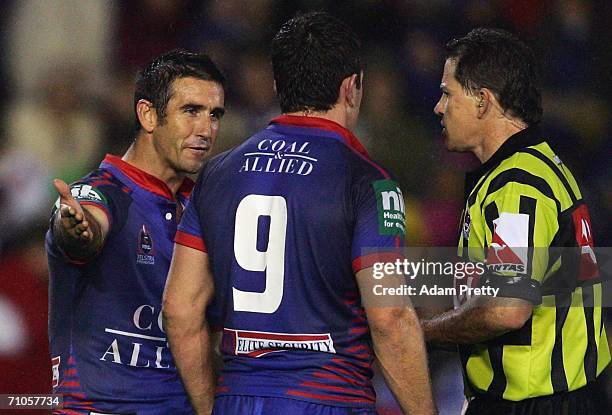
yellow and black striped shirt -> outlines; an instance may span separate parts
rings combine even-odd
[[[602,287],[594,253],[590,219],[578,186],[573,176],[533,126],[510,137],[491,158],[466,178],[466,205],[463,215],[459,247],[459,255],[474,261],[485,261],[487,272],[479,278],[478,285],[499,288],[498,296],[521,298],[531,301],[534,305],[532,316],[522,328],[487,342],[462,347],[461,354],[467,383],[472,391],[515,401],[581,388],[596,378],[610,362],[610,354],[602,318]]]

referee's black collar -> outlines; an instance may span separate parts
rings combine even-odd
[[[509,137],[489,159],[478,168],[466,174],[466,193],[469,193],[478,180],[485,174],[504,160],[520,150],[540,143],[545,141],[538,126],[531,126],[516,133]]]

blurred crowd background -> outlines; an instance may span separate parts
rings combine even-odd
[[[177,47],[208,52],[227,76],[226,109],[215,153],[235,146],[279,113],[273,87],[268,45],[279,25],[299,11],[327,10],[351,25],[362,37],[366,64],[361,118],[356,132],[374,159],[390,169],[400,181],[406,199],[409,245],[455,246],[464,188],[464,173],[478,165],[470,155],[450,154],[444,149],[439,121],[432,111],[438,99],[443,62],[443,45],[452,37],[463,35],[476,26],[502,27],[516,32],[536,49],[544,70],[544,129],[576,176],[590,206],[597,246],[612,246],[612,177],[610,173],[612,117],[612,3],[604,0],[289,0],[142,0],[120,1],[96,0],[4,0],[0,12],[0,47],[3,51],[0,74],[0,364],[6,374],[0,380],[0,392],[47,392],[50,375],[46,341],[47,274],[42,240],[55,196],[51,179],[58,177],[71,182],[97,166],[105,153],[123,154],[133,139],[133,87],[136,71],[155,56]],[[447,356],[437,361],[437,394],[447,397],[443,413],[456,413],[461,387],[457,365]],[[381,414],[396,414],[388,392],[381,389]]]

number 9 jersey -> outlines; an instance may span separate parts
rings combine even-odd
[[[202,171],[177,233],[176,243],[208,252],[215,283],[215,298],[207,314],[212,329],[223,330],[221,350],[224,358],[224,370],[218,384],[217,396],[242,395],[288,398],[336,406],[373,408],[375,399],[371,381],[373,356],[368,326],[355,277],[357,271],[370,267],[374,262],[397,257],[403,244],[405,215],[403,197],[398,185],[384,170],[369,159],[365,150],[354,135],[339,125],[325,119],[285,115],[275,118],[270,125],[234,149],[212,159]]]

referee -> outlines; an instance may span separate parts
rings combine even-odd
[[[537,127],[542,115],[541,98],[535,60],[528,47],[508,32],[490,29],[475,29],[464,37],[449,41],[441,86],[442,96],[433,111],[440,116],[447,148],[451,151],[470,151],[483,163],[466,178],[466,203],[462,221],[459,251],[464,260],[484,261],[487,269],[482,275],[467,278],[465,283],[475,286],[488,286],[500,289],[496,297],[456,298],[456,309],[422,321],[427,341],[459,344],[469,398],[468,414],[555,414],[590,414],[595,412],[596,399],[591,390],[595,381],[611,360],[602,317],[602,288],[593,248],[592,228],[588,212],[575,179]]]

